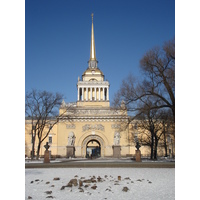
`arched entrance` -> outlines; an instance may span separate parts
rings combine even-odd
[[[95,155],[93,156],[104,157],[104,142],[102,138],[100,136],[96,135],[91,135],[87,136],[83,141],[82,144],[82,149],[81,147],[82,151],[82,157],[87,157],[90,151],[90,155],[93,154],[92,156]]]
[[[87,143],[86,148],[86,158],[96,158],[101,157],[101,147],[100,143],[96,140],[91,140]]]

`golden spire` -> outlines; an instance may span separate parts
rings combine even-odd
[[[94,32],[93,21],[93,16],[94,14],[93,13],[91,14],[92,18],[92,24],[91,35],[91,39],[90,54],[90,61],[93,60],[97,61],[96,60],[96,56],[95,47]]]

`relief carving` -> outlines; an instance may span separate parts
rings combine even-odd
[[[93,130],[99,130],[104,131],[105,130],[103,125],[101,124],[97,124],[93,125],[89,124],[87,124],[83,126],[82,129],[83,133],[84,131]]]
[[[76,128],[75,124],[67,124],[66,127],[68,129],[75,129]]]
[[[106,110],[102,110],[96,109],[94,110],[77,110],[76,112],[79,116],[80,114],[87,115],[119,115],[120,113],[120,111]]]
[[[113,129],[120,129],[121,127],[121,125],[119,124],[112,124],[111,127]]]

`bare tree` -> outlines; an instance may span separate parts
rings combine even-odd
[[[150,135],[148,134],[144,137],[147,139],[142,138],[143,144],[151,146],[151,158],[157,158],[157,148],[158,142],[163,134],[166,130],[161,130],[161,114],[163,110],[170,110],[174,119],[170,123],[170,127],[175,127],[175,39],[173,39],[164,43],[162,48],[158,47],[154,47],[146,53],[140,61],[140,67],[144,75],[142,79],[138,80],[134,76],[130,74],[126,79],[124,79],[118,91],[115,95],[113,103],[113,106],[119,108],[123,109],[121,106],[121,102],[123,101],[130,116],[129,120],[130,124],[134,119],[140,119],[140,126],[143,126],[143,129],[149,130]],[[171,132],[175,133],[174,131]]]
[[[151,108],[148,107],[148,109],[170,109],[172,113],[173,117],[173,124],[175,124],[175,40],[173,39],[164,44],[162,48],[156,47],[147,52],[143,57],[140,62],[140,67],[143,73],[143,79],[137,80],[131,73],[127,78],[123,80],[119,90],[115,95],[113,103],[113,107],[121,107],[121,103],[123,100],[128,112],[132,117],[132,121],[144,112],[144,105],[148,98],[152,100]]]
[[[157,98],[160,102],[156,107],[152,107],[152,109],[156,108],[170,108],[173,114],[174,120],[175,123],[175,38],[165,43],[162,48],[156,47],[147,52],[144,56],[140,61],[140,66],[145,75],[145,79],[144,82],[147,87],[144,88],[144,95],[153,96]]]
[[[30,118],[31,118],[32,124],[32,154],[31,156],[33,159],[34,155],[35,136],[37,136],[38,140],[37,153],[37,159],[39,158],[39,154],[41,145],[42,143],[46,138],[48,136],[51,129],[58,121],[56,117],[58,114],[58,108],[60,107],[63,97],[63,95],[58,93],[54,94],[50,92],[44,91],[38,91],[33,89],[32,91],[26,93],[25,102],[25,108],[26,116]]]
[[[156,47],[147,52],[140,61],[140,67],[144,75],[144,80],[137,81],[133,75],[129,75],[126,79],[124,79],[118,92],[116,93],[114,101],[114,105],[120,105],[121,100],[124,100],[128,110],[133,112],[138,111],[137,102],[144,101],[147,96],[155,97],[158,103],[154,105],[151,109],[166,108],[170,108],[172,111],[174,119],[175,121],[175,38],[165,43],[162,48]]]
[[[174,128],[173,117],[171,112],[168,111],[170,110],[162,110],[161,113],[160,119],[162,126],[162,130],[161,130],[163,134],[163,137],[161,138],[162,146],[164,147],[165,153],[165,157],[169,156],[168,155],[168,140],[169,136],[170,138],[172,137],[173,139],[174,133]]]
[[[138,119],[137,122],[138,122],[137,127],[141,129],[142,131],[138,138],[140,143],[143,145],[148,146],[151,148],[151,154],[150,158],[153,159],[157,159],[157,149],[159,140],[160,140],[163,133],[161,130],[162,130],[162,125],[160,122],[161,113],[159,109],[151,109],[152,105],[152,101],[149,100],[151,99],[147,99],[145,103],[141,107],[141,111],[143,108],[143,112],[136,118]]]

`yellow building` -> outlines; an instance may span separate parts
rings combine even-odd
[[[110,107],[109,92],[109,82],[105,80],[103,72],[98,67],[98,62],[96,58],[93,21],[93,14],[92,17],[91,39],[90,54],[90,58],[88,62],[88,67],[83,73],[81,78],[78,78],[77,87],[77,103],[66,103],[63,101],[59,111],[61,117],[58,118],[58,122],[52,129],[48,137],[43,141],[43,145],[41,145],[41,150],[40,155],[44,155],[45,148],[43,147],[46,142],[49,142],[51,154],[52,156],[69,157],[82,157],[82,158],[91,156],[100,157],[120,157],[133,156],[135,153],[135,143],[133,139],[133,130],[131,125],[127,126],[128,122],[128,116],[126,110],[115,110]],[[29,157],[31,154],[32,146],[31,137],[32,125],[31,120],[26,119],[26,128],[25,154]],[[143,155],[149,155],[149,148],[142,147],[141,150]],[[37,139],[35,145],[37,148]]]

